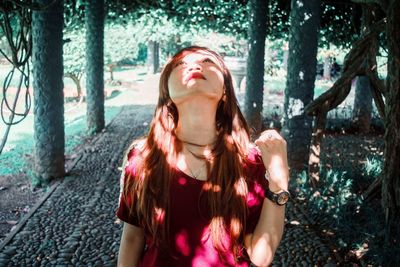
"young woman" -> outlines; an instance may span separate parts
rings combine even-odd
[[[257,266],[269,266],[282,237],[284,225],[285,204],[288,198],[288,168],[285,141],[275,130],[267,130],[255,141],[255,145],[250,143],[248,127],[240,110],[234,92],[231,76],[219,54],[203,47],[189,47],[178,52],[165,66],[160,79],[160,95],[148,136],[144,139],[136,142],[128,151],[121,180],[121,193],[117,215],[124,223],[117,266],[194,266],[198,267],[217,266],[248,266],[252,263]]]

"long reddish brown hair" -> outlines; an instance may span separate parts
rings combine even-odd
[[[249,129],[239,107],[234,91],[231,75],[219,54],[205,47],[193,46],[181,50],[170,59],[165,66],[160,77],[158,102],[148,135],[139,149],[139,158],[136,162],[136,179],[128,179],[132,182],[126,185],[124,192],[133,196],[132,212],[137,214],[143,226],[158,246],[166,248],[168,244],[169,214],[169,188],[173,175],[172,171],[178,154],[182,148],[182,143],[176,136],[174,131],[179,119],[177,108],[170,98],[168,86],[168,79],[177,62],[189,53],[198,52],[206,52],[215,56],[222,67],[224,81],[225,99],[220,101],[218,105],[215,120],[217,132],[217,140],[211,151],[211,162],[208,166],[208,179],[203,190],[207,197],[211,217],[210,230],[214,246],[219,252],[223,252],[227,249],[231,250],[236,257],[240,254],[238,250],[243,242],[246,216],[247,212],[246,205],[247,185],[244,180],[243,167],[243,162],[246,158],[249,141]],[[229,235],[231,242],[227,248],[223,241],[225,233]],[[211,190],[216,188],[220,190]]]

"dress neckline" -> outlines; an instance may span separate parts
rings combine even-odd
[[[197,179],[186,173],[182,170],[179,168],[175,168],[176,172],[180,174],[184,174],[183,175],[191,180],[202,183],[206,182],[206,180],[203,180]]]

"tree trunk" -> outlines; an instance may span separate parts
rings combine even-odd
[[[400,217],[400,150],[400,25],[397,20],[400,16],[400,1],[396,0],[391,0],[388,8],[387,29],[386,33],[388,46],[388,65],[387,88],[385,116],[385,133],[384,137],[385,141],[383,177],[382,186],[382,203],[383,207],[386,212],[386,240],[389,246],[399,247],[400,237],[400,229],[399,225]]]
[[[262,126],[263,91],[264,87],[264,67],[265,45],[268,1],[264,0],[251,0],[250,5],[249,20],[250,18],[248,33],[248,44],[249,50],[247,62],[246,87],[244,105],[244,113],[250,127],[254,129],[256,133],[260,133]]]
[[[328,55],[326,55],[324,59],[323,70],[323,78],[327,80],[330,80],[331,78],[331,67],[330,56]]]
[[[32,18],[32,33],[33,49],[32,53],[33,71],[34,115],[35,164],[34,171],[40,183],[48,183],[52,178],[65,176],[64,159],[65,142],[64,131],[64,114],[63,91],[63,75],[62,40],[63,36],[62,32],[63,28],[63,1],[41,0],[36,3],[45,6],[51,2],[55,2],[46,9],[42,11],[33,11]]]
[[[114,81],[114,77],[113,72],[116,65],[112,63],[108,65],[108,67],[110,74],[110,81]]]
[[[159,42],[155,42],[154,47],[154,73],[157,73],[159,69],[160,65],[159,58],[160,60],[160,55]]]
[[[355,95],[354,102],[353,115],[352,122],[353,120],[353,125],[358,132],[363,133],[368,133],[370,129],[371,122],[372,108],[372,98],[373,100],[372,92],[373,88],[372,87],[368,76],[358,76],[356,80]]]
[[[285,91],[284,116],[284,121],[283,134],[287,142],[289,164],[293,169],[300,170],[307,166],[308,161],[312,127],[312,118],[306,115],[303,108],[313,100],[314,90],[314,85],[316,73],[318,36],[319,31],[321,8],[321,0],[292,0],[291,7],[291,24],[289,42],[289,52],[287,82]]]
[[[357,77],[356,83],[354,103],[353,110],[353,119],[352,117],[354,127],[361,133],[365,133],[369,132],[371,123],[372,107],[372,102],[373,98],[372,91],[373,89],[370,81],[368,76],[364,75]],[[372,10],[364,7],[362,10],[363,11],[362,20],[362,25],[361,27],[362,31],[360,35],[364,33],[369,31],[373,18]],[[370,53],[370,57],[376,57],[377,47],[375,44],[376,49],[373,48],[374,52]],[[364,61],[363,65],[368,68],[368,62]]]
[[[78,75],[74,73],[66,73],[65,72],[64,77],[69,78],[73,81],[76,86],[77,92],[77,99],[80,99],[81,95],[82,97],[82,92],[81,88],[80,79],[79,75]]]
[[[148,71],[150,74],[154,74],[158,72],[159,66],[159,43],[155,41],[149,41],[148,45],[147,56]]]
[[[289,53],[288,48],[288,44],[289,43],[285,42],[282,48],[283,48],[283,68],[287,73],[288,65],[288,59]]]
[[[311,140],[310,152],[309,156],[308,169],[310,183],[313,189],[316,190],[320,182],[320,164],[321,144],[324,136],[324,132],[326,123],[327,113],[327,105],[324,106],[316,118]]]
[[[87,104],[87,129],[89,134],[100,132],[105,127],[104,108],[104,0],[88,0],[87,3],[85,12],[86,32],[86,82]]]

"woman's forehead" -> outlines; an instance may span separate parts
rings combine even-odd
[[[207,51],[203,50],[199,50],[195,51],[187,51],[183,52],[180,58],[182,59],[180,60],[184,60],[188,62],[193,61],[195,61],[199,59],[207,57],[208,58],[219,61],[217,57],[213,54]]]

